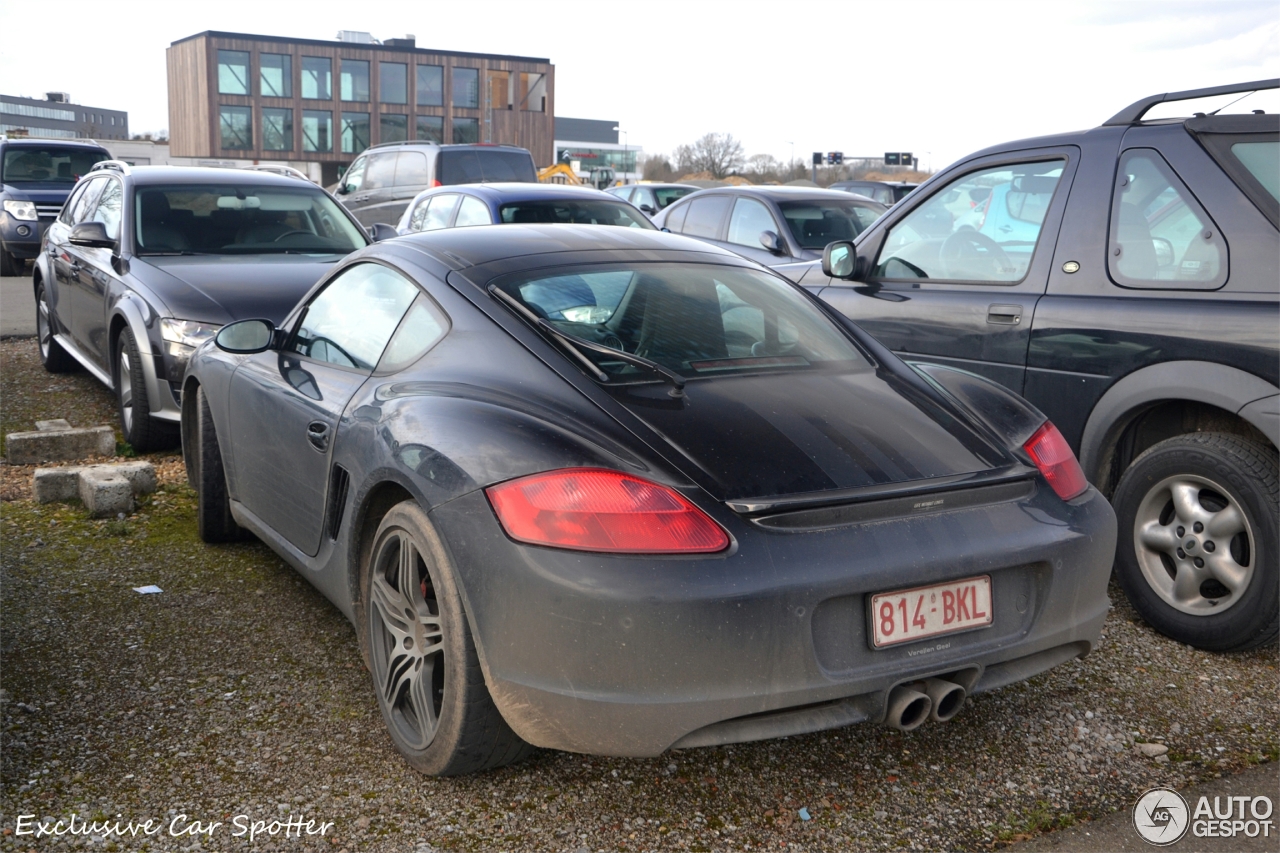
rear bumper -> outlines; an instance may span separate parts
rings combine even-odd
[[[1106,590],[1115,543],[1115,517],[1108,503],[1094,489],[1067,505],[1042,488],[1020,501],[804,533],[766,531],[720,507],[711,512],[736,540],[727,553],[710,558],[637,558],[568,552],[517,545],[505,537],[481,491],[432,511],[458,572],[489,688],[504,717],[523,738],[539,746],[598,754],[652,757],[669,748],[753,740],[884,718],[886,695],[895,685],[930,675],[951,674],[977,691],[995,689],[1091,651],[1109,607]],[[989,628],[877,650],[869,646],[866,610],[869,594],[982,574],[991,575],[994,622]]]

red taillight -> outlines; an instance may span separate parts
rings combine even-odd
[[[438,179],[434,179],[432,183],[432,187],[438,187],[443,186],[442,182]]]
[[[576,550],[625,553],[703,553],[721,551],[729,545],[728,535],[711,519],[674,490],[621,472],[599,469],[567,469],[528,476],[488,488],[486,492],[502,526],[512,538],[522,542]]]
[[[1088,485],[1082,469],[1065,439],[1057,428],[1047,420],[1022,446],[1058,496],[1064,500],[1069,500],[1084,492]]]

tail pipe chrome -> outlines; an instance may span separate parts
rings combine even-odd
[[[886,724],[902,731],[911,731],[923,724],[930,716],[933,703],[929,696],[915,689],[915,685],[901,685],[890,691],[887,706]]]
[[[935,722],[945,722],[954,717],[962,708],[967,694],[964,687],[956,683],[936,678],[927,678],[924,683],[924,692],[931,702],[931,709],[929,713],[929,719]]]

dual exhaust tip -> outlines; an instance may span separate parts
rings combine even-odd
[[[929,678],[924,680],[897,686],[890,692],[887,707],[886,724],[901,731],[910,731],[916,729],[926,721],[945,722],[953,718],[962,708],[967,692],[960,684],[937,678]]]

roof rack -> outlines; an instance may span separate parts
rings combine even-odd
[[[117,171],[127,176],[133,174],[129,164],[123,161],[117,160],[107,160],[96,163],[91,167],[90,172],[94,172],[102,170],[112,170]]]
[[[436,143],[429,140],[404,140],[400,141],[382,142],[368,147],[375,148],[398,146],[419,144],[436,145],[440,145],[443,143]]]
[[[1159,103],[1178,101],[1221,95],[1247,93],[1259,90],[1280,88],[1280,77],[1264,80],[1148,96],[1135,102],[1104,122],[1102,126],[1122,126],[1138,123],[1149,109]]]
[[[272,174],[278,174],[282,176],[298,179],[311,183],[311,179],[304,173],[296,168],[284,165],[255,164],[241,168],[248,170],[260,171]]]

